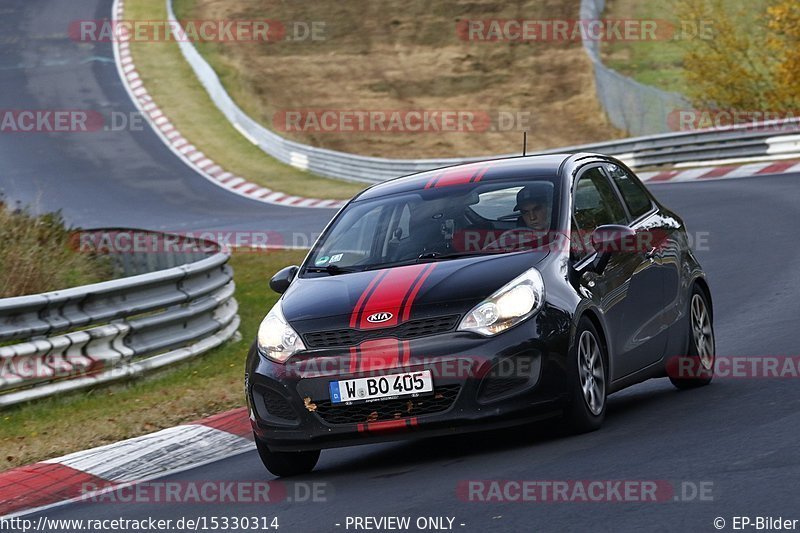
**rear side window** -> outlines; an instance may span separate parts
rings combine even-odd
[[[652,207],[651,199],[639,181],[631,176],[619,166],[614,164],[607,164],[606,169],[618,188],[633,218],[636,219],[649,212]]]

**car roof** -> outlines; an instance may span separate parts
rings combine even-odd
[[[372,186],[358,196],[357,200],[371,199],[388,195],[429,188],[436,188],[464,184],[472,182],[510,179],[543,177],[552,178],[558,174],[563,163],[575,154],[554,154],[550,155],[521,156],[475,162],[436,169],[393,179]]]

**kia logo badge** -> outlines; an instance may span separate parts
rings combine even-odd
[[[388,312],[378,312],[380,313],[375,313],[367,317],[367,321],[370,323],[382,323],[388,321],[392,319],[394,315]]]

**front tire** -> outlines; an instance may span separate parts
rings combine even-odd
[[[320,456],[320,450],[293,452],[278,452],[270,451],[266,445],[255,436],[255,441],[259,455],[264,465],[269,472],[278,477],[289,477],[308,473],[312,471],[316,465]]]
[[[708,300],[705,294],[696,284],[693,289],[689,307],[690,333],[687,361],[681,361],[677,364],[681,370],[688,366],[691,370],[688,376],[684,376],[682,371],[674,371],[669,373],[670,380],[674,386],[680,389],[688,389],[708,385],[713,379],[715,356],[715,340],[712,317]]]
[[[572,349],[569,356],[570,371],[569,376],[572,391],[570,405],[566,412],[565,420],[569,431],[573,433],[582,433],[596,430],[601,426],[605,418],[607,395],[608,372],[606,368],[607,356],[605,347],[597,330],[592,322],[588,318],[584,317],[579,321]]]

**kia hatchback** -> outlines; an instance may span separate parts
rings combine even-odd
[[[659,203],[624,164],[613,158],[590,154],[567,154],[502,159],[446,168],[391,180],[369,188],[350,201],[329,224],[301,266],[290,266],[275,274],[269,285],[283,295],[264,319],[247,358],[245,386],[257,447],[268,470],[279,477],[312,471],[323,448],[489,429],[561,416],[574,432],[598,429],[604,419],[608,394],[647,379],[667,376],[669,364],[677,355],[694,363],[695,373],[668,375],[677,387],[688,388],[711,382],[715,352],[710,291],[703,271],[690,248],[682,220]]]

